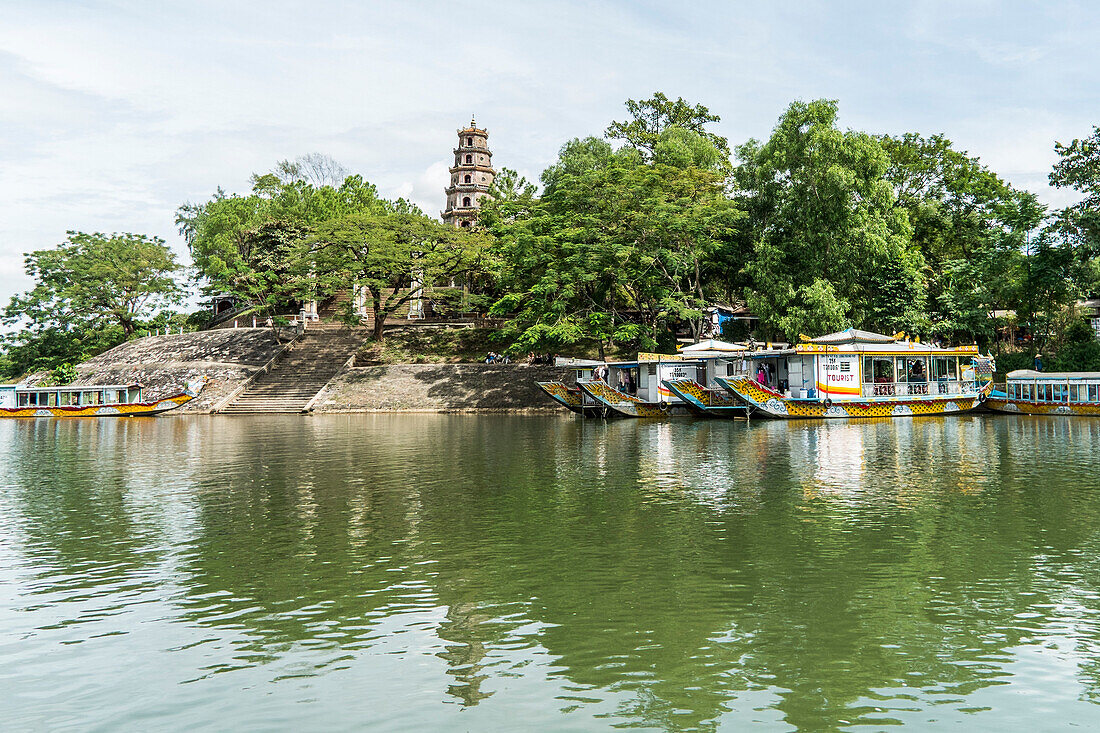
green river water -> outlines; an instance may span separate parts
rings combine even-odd
[[[880,730],[900,723],[918,729],[1030,731],[1100,728],[1100,420],[977,416],[866,422],[583,421],[566,416],[353,415],[349,416],[0,421],[0,708],[4,730],[648,730]]]

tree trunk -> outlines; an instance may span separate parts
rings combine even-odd
[[[373,300],[373,313],[374,317],[373,330],[373,338],[377,341],[381,342],[384,338],[384,330],[386,318],[386,313],[383,311],[380,293],[374,295]]]

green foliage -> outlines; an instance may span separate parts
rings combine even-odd
[[[651,350],[667,339],[671,325],[686,320],[698,334],[706,301],[704,287],[716,254],[729,240],[741,214],[724,192],[722,174],[694,165],[699,147],[699,136],[675,129],[668,137],[669,146],[680,145],[678,165],[647,159],[631,146],[615,152],[606,141],[590,138],[565,143],[557,161],[541,176],[546,189],[541,199],[528,198],[520,206],[498,203],[486,208],[480,221],[496,239],[493,262],[502,296],[493,307],[493,313],[511,317],[505,333],[515,352],[556,351],[595,341],[602,352],[624,343]],[[701,152],[703,163],[714,159]]]
[[[54,368],[65,363],[75,363],[124,341],[157,309],[180,301],[184,292],[174,278],[181,268],[164,242],[158,238],[126,233],[109,235],[69,232],[68,239],[56,248],[28,253],[25,257],[25,270],[36,282],[31,290],[12,298],[2,317],[6,324],[24,327],[5,336],[0,366],[5,378],[15,378],[34,371]]]
[[[25,319],[35,327],[46,327],[59,325],[98,328],[110,323],[119,325],[127,337],[133,332],[135,321],[145,316],[158,306],[181,301],[183,293],[174,276],[181,268],[162,239],[126,233],[109,235],[71,232],[66,241],[54,249],[34,251],[25,255],[25,270],[36,282],[32,291],[13,297],[4,313],[4,321],[9,324]]]
[[[1048,361],[1049,366],[1045,367],[1048,371],[1085,371],[1100,372],[1100,344],[1089,322],[1081,318],[1075,318],[1066,329],[1064,335],[1064,343],[1055,356]]]
[[[52,386],[64,386],[72,383],[79,375],[74,365],[68,362],[66,362],[54,368],[50,376],[49,383]]]
[[[793,339],[807,328],[816,333],[847,325],[876,330],[919,326],[924,316],[926,286],[923,255],[911,243],[911,229],[905,212],[897,206],[892,187],[886,176],[890,161],[879,140],[863,133],[837,129],[837,107],[835,101],[794,102],[780,119],[771,137],[764,145],[752,140],[738,148],[740,164],[733,174],[751,225],[745,232],[752,249],[745,269],[751,279],[745,294],[750,308],[760,317],[764,327]]]
[[[404,206],[404,202],[391,203],[379,198],[376,188],[356,175],[345,176],[338,184],[331,178],[341,170],[334,162],[329,167],[306,164],[311,155],[294,163],[282,161],[272,173],[252,176],[253,190],[249,195],[229,195],[219,188],[211,199],[202,204],[188,203],[178,209],[176,222],[190,249],[198,276],[205,281],[206,292],[238,292],[243,280],[253,279],[249,252],[255,251],[250,240],[274,234],[266,228],[279,223],[288,231],[295,228],[307,229],[351,215],[382,213]],[[275,263],[269,258],[256,273],[272,272],[292,267],[292,263]],[[293,247],[284,247],[279,251],[287,255]]]
[[[395,314],[424,289],[440,286],[479,270],[486,243],[483,233],[442,225],[407,206],[402,210],[381,214],[352,214],[317,226],[311,238],[311,264],[321,293],[331,293],[347,289],[364,294],[373,310],[375,339],[382,340],[385,318]]]
[[[623,140],[650,161],[665,157],[668,164],[677,164],[667,159],[672,155],[682,163],[686,160],[683,156],[685,147],[693,149],[688,158],[699,165],[696,156],[705,156],[703,167],[708,168],[721,161],[723,166],[729,167],[730,150],[726,138],[707,131],[706,126],[710,123],[720,121],[720,117],[701,104],[693,105],[678,97],[674,102],[661,92],[656,92],[649,100],[627,100],[626,106],[630,116],[629,120],[612,122],[605,131],[606,137],[613,140]],[[712,151],[703,152],[698,144],[700,140],[708,144]]]

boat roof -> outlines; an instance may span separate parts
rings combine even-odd
[[[707,339],[680,349],[680,353],[688,352],[694,354],[701,352],[736,352],[745,351],[749,348],[742,344],[727,342],[715,339]]]
[[[76,385],[54,386],[31,386],[13,385],[17,392],[67,391],[88,391],[111,390],[142,388],[142,385],[134,383],[126,385]]]
[[[810,339],[808,343],[821,344],[841,344],[860,343],[889,344],[898,341],[897,337],[850,328],[845,330]]]
[[[1015,370],[1007,374],[1007,378],[1011,380],[1054,380],[1059,381],[1079,379],[1095,379],[1100,380],[1100,372],[1040,372],[1033,370],[1021,369],[1023,370]]]

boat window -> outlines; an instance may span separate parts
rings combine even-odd
[[[1088,402],[1098,402],[1098,393],[1097,391],[1098,385],[1094,384],[1090,384],[1088,387]]]
[[[957,358],[953,357],[942,356],[933,358],[933,376],[936,381],[957,381]]]
[[[1052,385],[1053,389],[1053,400],[1058,402],[1064,401],[1065,397],[1064,390],[1064,386],[1060,384]]]
[[[1043,384],[1042,387],[1042,399],[1045,401],[1053,401],[1053,388],[1051,384]]]
[[[927,361],[925,357],[917,357],[915,358],[905,358],[906,381],[911,382],[927,382]]]
[[[883,383],[894,383],[894,360],[889,357],[865,357],[864,362],[864,378],[866,382]]]

